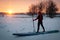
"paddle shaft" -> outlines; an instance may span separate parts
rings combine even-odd
[[[34,17],[32,13],[32,17],[33,27],[33,32],[35,32],[35,28],[33,18]]]

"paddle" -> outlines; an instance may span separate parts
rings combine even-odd
[[[34,16],[32,12],[32,16],[33,28],[33,32],[35,32],[35,28],[33,18]]]

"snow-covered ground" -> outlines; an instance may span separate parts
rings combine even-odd
[[[0,17],[0,40],[60,40],[60,33],[47,34],[41,35],[32,36],[20,37],[14,36],[11,34],[16,33],[22,33],[33,32],[33,24],[32,17],[25,15],[17,15],[19,16],[15,15],[16,16],[11,15],[10,16]],[[44,16],[43,23],[46,31],[55,30],[60,30],[60,17],[51,18]],[[37,30],[37,21],[34,21],[35,31]],[[42,28],[40,26],[40,31],[42,31]],[[36,18],[35,16],[34,19]]]

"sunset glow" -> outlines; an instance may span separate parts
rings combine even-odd
[[[0,0],[0,12],[3,12],[7,10],[7,9],[11,9],[15,12],[13,13],[17,13],[24,12],[22,13],[28,12],[29,6],[32,4],[36,4],[38,0]],[[8,13],[11,13],[13,11],[8,10]]]
[[[25,12],[28,12],[29,7],[31,4],[35,4],[35,5],[38,4],[40,2],[45,0],[0,0],[0,12],[3,12],[7,10],[7,11],[9,14],[12,14],[13,11],[14,11],[15,14],[17,12],[18,13],[22,12],[25,13]],[[55,1],[59,9],[59,12],[60,12],[60,4],[59,3],[60,3],[60,0],[54,0]],[[12,9],[12,10],[7,10],[7,9]],[[14,10],[12,11],[12,10]],[[46,1],[46,0],[45,1]]]
[[[10,10],[5,11],[9,14],[13,14],[13,12],[14,11]]]

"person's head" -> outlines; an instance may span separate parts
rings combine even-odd
[[[38,6],[36,9],[37,10],[37,14],[40,15],[41,14],[41,10]]]
[[[36,9],[37,14],[39,12],[41,12],[41,10],[38,6]]]

